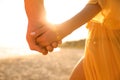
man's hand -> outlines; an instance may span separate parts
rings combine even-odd
[[[44,54],[44,55],[48,53],[48,52],[45,47],[43,47],[37,44],[36,42],[36,38],[44,33],[46,30],[45,28],[42,28],[42,26],[32,25],[29,23],[28,26],[26,38],[29,46],[31,50],[35,50]]]
[[[48,43],[44,41],[45,42],[39,42],[42,41],[44,37],[43,38],[39,38],[42,36],[48,31],[50,31],[50,27],[49,29],[48,27],[43,25],[42,27],[42,25],[40,26],[34,25],[36,26],[28,24],[28,28],[26,38],[28,43],[31,50],[35,50],[39,52],[40,52],[45,55],[49,53],[47,52],[52,52],[54,48],[55,48],[59,45],[57,44],[61,44],[63,42],[61,41],[55,41],[47,44],[45,43]],[[45,44],[47,45],[43,45],[41,44]]]
[[[57,42],[53,42],[53,45],[52,43],[46,46],[38,45],[38,42],[36,42],[37,38],[41,36],[46,32],[47,28],[43,25],[42,26],[41,28],[41,24],[46,24],[47,23],[46,18],[46,12],[44,6],[44,0],[24,0],[25,5],[25,9],[28,20],[28,26],[26,38],[28,43],[31,50],[35,50],[40,52],[44,54],[46,54],[49,52],[47,51],[52,51],[58,44]]]

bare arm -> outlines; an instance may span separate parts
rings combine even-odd
[[[47,51],[52,51],[53,49],[54,48],[58,46],[59,42],[54,42],[50,44],[52,45],[47,45],[46,47],[38,44],[36,41],[37,38],[48,30],[47,26],[45,26],[49,23],[46,21],[46,12],[44,6],[44,0],[24,0],[26,14],[27,14],[28,21],[28,25],[26,38],[28,43],[31,50],[35,50],[44,53],[42,54],[46,54],[49,52]],[[34,33],[34,35],[31,35],[31,33]]]
[[[77,14],[73,17],[70,19],[66,21],[61,24],[56,25],[56,29],[54,30],[52,30],[53,27],[50,28],[52,29],[48,31],[47,32],[37,39],[37,43],[38,41],[41,45],[45,46],[50,44],[48,43],[51,43],[55,41],[61,40],[62,39],[68,35],[76,29],[90,20],[96,15],[100,12],[101,9],[99,5],[97,4],[87,4],[84,9]],[[57,36],[56,38],[56,34],[57,32]],[[57,38],[58,37],[60,38]]]
[[[45,0],[24,0],[26,14],[27,14],[28,21],[28,25],[26,38],[28,43],[31,50],[35,50],[44,53],[42,54],[47,54],[48,51],[44,48],[41,46],[36,44],[36,40],[35,40],[37,36],[41,34],[43,34],[44,31],[42,31],[46,29],[42,29],[40,28],[42,24],[43,25],[45,22],[45,14],[46,16],[44,6],[44,2],[43,1]],[[36,32],[37,34],[37,35],[36,37],[36,33],[34,36],[30,34],[33,32]]]
[[[33,24],[37,24],[41,22],[43,22],[45,19],[46,14],[44,6],[44,0],[24,0],[25,5],[25,9],[28,17],[28,21]],[[38,22],[38,23],[37,23],[37,22]]]
[[[67,21],[60,25],[60,27],[58,27],[58,30],[61,35],[62,38],[66,36],[76,29],[78,28],[90,20],[101,11],[101,7],[97,4],[88,4],[84,7],[86,8],[82,8],[84,9],[81,11],[73,17]],[[63,32],[67,32],[65,34],[61,33],[61,31]]]

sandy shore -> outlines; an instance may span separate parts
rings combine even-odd
[[[30,55],[20,56],[14,57],[10,57],[11,56],[10,54],[8,55],[10,56],[0,60],[0,80],[68,80],[71,72],[74,67],[79,60],[83,55],[84,50],[72,49],[61,49],[59,52],[59,50],[48,54],[48,55],[45,56],[38,53]]]

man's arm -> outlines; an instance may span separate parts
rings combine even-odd
[[[25,5],[25,9],[28,17],[28,21],[33,24],[37,24],[45,22],[46,12],[45,11],[44,4],[44,0],[24,0]]]
[[[28,43],[31,50],[35,50],[44,54],[46,54],[49,52],[47,51],[52,51],[53,49],[57,47],[60,42],[61,41],[55,42],[54,42],[50,44],[45,47],[46,46],[42,46],[38,44],[37,45],[36,39],[41,35],[47,31],[48,29],[46,26],[46,24],[48,24],[46,20],[46,12],[44,6],[44,0],[24,0],[26,13],[28,18],[28,26],[26,38]],[[32,32],[32,36],[31,34]]]
[[[43,0],[24,0],[26,14],[27,14],[28,21],[28,25],[26,38],[28,43],[31,50],[35,50],[40,52],[44,54],[47,54],[48,52],[46,49],[41,46],[36,44],[36,40],[35,40],[37,36],[36,35],[35,30],[36,31],[40,32],[37,34],[38,35],[39,35],[43,33],[44,32],[42,29],[42,32],[40,28],[45,22],[45,16],[46,12],[45,14],[44,4]]]

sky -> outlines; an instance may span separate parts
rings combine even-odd
[[[27,19],[24,8],[24,0],[0,0],[0,48],[1,46],[10,47],[20,47],[25,48],[23,47],[28,47],[26,40],[25,36],[26,38],[27,24]],[[48,20],[53,23],[61,23],[65,21],[73,16],[81,10],[84,6],[87,1],[88,0],[45,0],[45,5],[47,13]],[[86,37],[87,35],[87,30],[84,25],[82,27],[76,30],[70,35],[63,40],[63,41],[78,40]]]
[[[26,34],[27,24],[27,20],[26,15],[24,9],[24,4],[23,0],[0,0],[0,46],[6,46],[15,47],[19,46],[26,45],[25,34]]]

